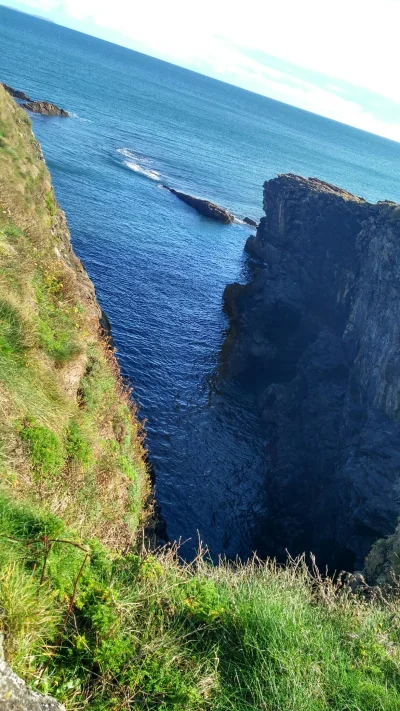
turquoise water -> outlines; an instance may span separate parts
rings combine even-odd
[[[61,206],[66,211],[74,246],[95,283],[99,299],[110,317],[123,371],[133,382],[142,418],[146,418],[149,450],[157,478],[157,494],[171,539],[196,540],[198,530],[214,554],[247,555],[257,545],[258,533],[268,512],[261,440],[253,401],[235,383],[219,389],[215,375],[226,322],[221,306],[225,284],[246,278],[243,246],[250,229],[239,224],[225,226],[206,220],[161,188],[162,183],[216,201],[239,216],[257,218],[262,215],[262,183],[278,173],[291,172],[318,176],[373,201],[386,198],[400,201],[400,145],[76,32],[0,7],[0,79],[35,97],[51,100],[73,113],[71,120],[33,116],[33,128],[43,148]]]

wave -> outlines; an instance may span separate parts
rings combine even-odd
[[[92,123],[92,120],[87,118],[82,117],[77,114],[73,113],[71,113],[69,114],[70,118],[78,120],[82,122],[88,122]]]
[[[152,180],[159,182],[162,180],[159,172],[151,168],[151,160],[137,155],[132,151],[126,148],[120,148],[116,151],[125,158],[123,162],[125,166],[131,170]]]

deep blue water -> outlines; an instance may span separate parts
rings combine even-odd
[[[99,300],[110,317],[123,371],[132,380],[142,416],[147,419],[148,447],[157,477],[157,493],[171,538],[196,539],[198,529],[214,554],[247,555],[251,551],[268,504],[264,495],[263,453],[253,403],[234,384],[220,392],[213,383],[226,322],[222,310],[222,292],[227,283],[244,278],[243,246],[250,229],[238,224],[224,226],[204,219],[161,187],[161,182],[220,203],[239,216],[262,216],[262,183],[278,173],[293,172],[325,179],[373,201],[386,198],[400,201],[400,145],[82,34],[0,7],[0,79],[36,98],[46,98],[70,110],[74,119],[33,117],[33,128],[43,148],[59,201],[68,217],[74,247],[95,283]]]

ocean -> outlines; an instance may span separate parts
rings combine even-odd
[[[280,173],[292,172],[327,180],[372,201],[384,199],[400,200],[400,144],[358,130],[51,23],[0,7],[0,79],[36,98],[47,99],[69,110],[71,119],[32,116],[33,129],[42,146],[59,201],[69,220],[73,245],[95,284],[99,300],[110,319],[123,373],[132,383],[141,418],[145,419],[149,454],[156,476],[156,493],[171,540],[182,540],[182,553],[190,557],[200,536],[214,556],[247,557],[255,548],[268,508],[265,492],[266,477],[260,426],[252,397],[236,383],[222,384],[218,366],[227,323],[221,304],[225,284],[246,279],[246,264],[242,250],[250,228],[241,224],[221,225],[202,217],[162,188],[163,184],[217,202],[239,217],[262,217],[262,183]]]

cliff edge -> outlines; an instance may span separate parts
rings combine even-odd
[[[280,709],[284,711],[336,711],[340,708],[399,710],[400,704],[400,622],[392,603],[372,595],[366,600],[335,582],[310,572],[302,558],[281,567],[270,561],[251,560],[243,566],[224,562],[212,567],[206,553],[200,552],[193,564],[182,564],[174,547],[148,552],[142,535],[143,503],[147,489],[142,432],[104,332],[109,326],[101,314],[92,283],[72,250],[64,216],[57,204],[43,158],[26,115],[0,87],[0,640],[4,637],[4,661],[0,660],[0,711],[133,711],[208,711],[212,709]]]
[[[147,488],[147,479],[141,430],[115,360],[99,321],[104,325],[106,320],[98,303],[93,285],[80,261],[73,252],[65,216],[57,203],[40,147],[33,135],[29,119],[0,85],[0,325],[0,443],[0,465],[3,491],[18,492],[23,500],[44,503],[51,512],[62,513],[64,519],[82,534],[87,533],[118,549],[126,546],[136,533]],[[83,507],[91,508],[89,522]]]
[[[225,370],[229,377],[237,377],[257,394],[265,432],[265,473],[269,507],[260,536],[261,552],[285,557],[286,548],[293,556],[305,550],[314,552],[320,565],[349,570],[361,567],[374,541],[393,532],[400,512],[399,492],[400,436],[400,334],[398,314],[400,287],[400,208],[390,201],[373,205],[341,189],[314,178],[307,179],[289,174],[264,183],[264,217],[246,245],[251,275],[247,285],[228,285],[223,298],[231,322],[224,350]]]
[[[29,682],[36,673],[36,686],[47,669],[46,656],[55,654],[72,610],[80,576],[93,570],[94,548],[115,556],[133,546],[144,519],[149,489],[142,429],[113,353],[108,320],[98,303],[94,286],[72,248],[66,219],[56,200],[40,147],[33,135],[29,119],[0,85],[0,504],[0,634],[4,636],[5,661]],[[0,665],[0,706],[5,709],[56,708],[56,703],[32,693],[4,663]],[[54,652],[46,652],[46,637],[55,644]],[[70,604],[64,629],[61,625]],[[64,582],[58,576],[61,570]]]

